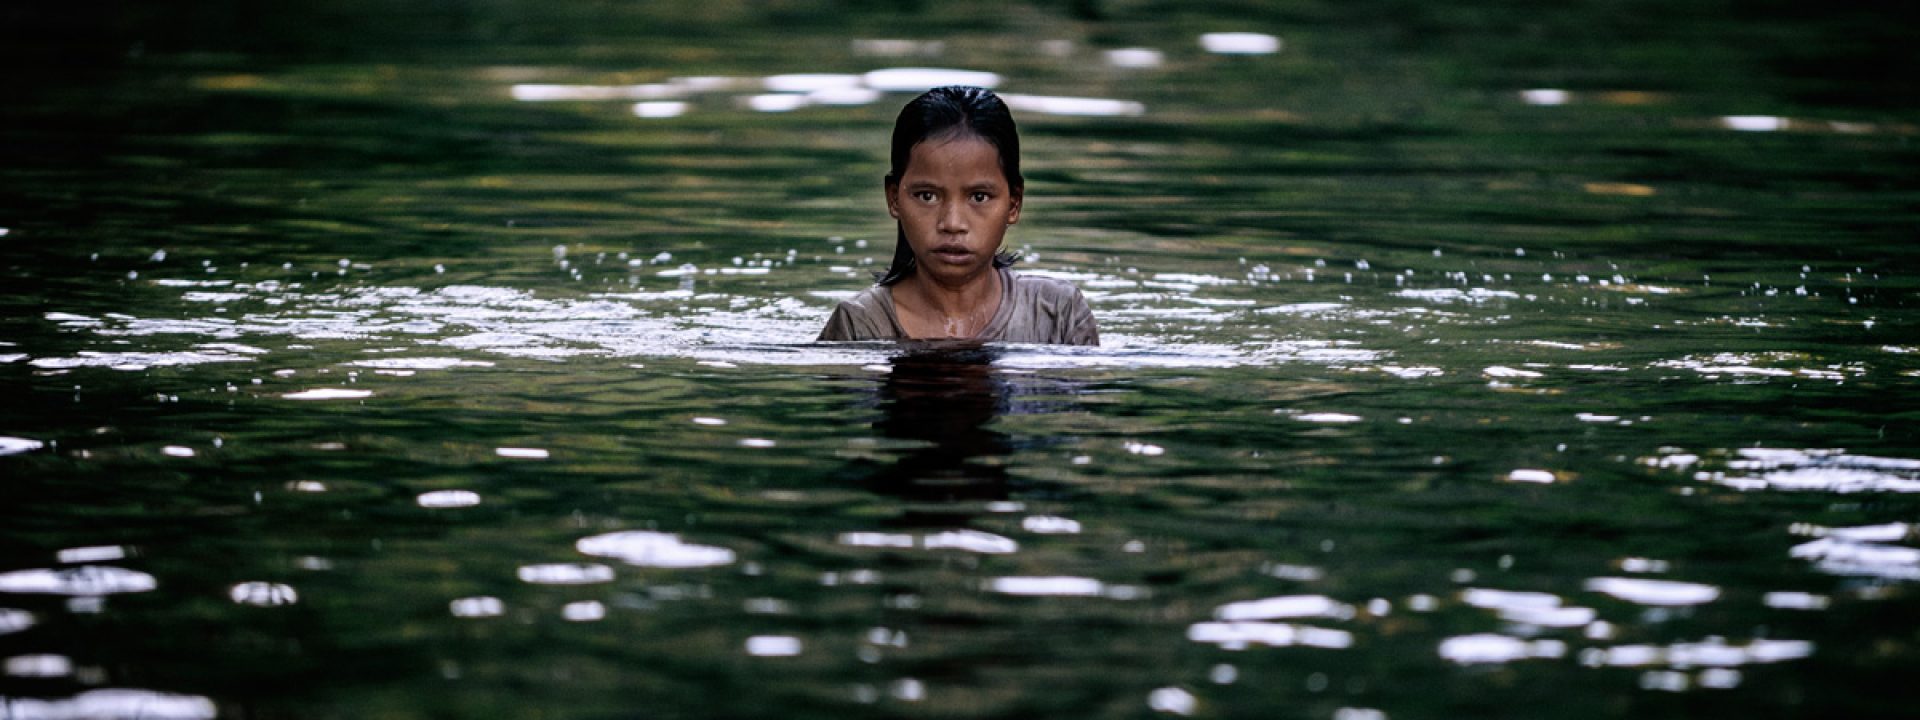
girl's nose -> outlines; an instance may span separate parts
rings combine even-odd
[[[937,229],[942,232],[953,233],[966,232],[967,226],[964,210],[960,203],[948,203],[941,206],[937,222]]]

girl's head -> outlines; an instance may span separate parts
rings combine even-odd
[[[902,193],[912,195],[912,189],[903,190],[901,184],[907,176],[917,147],[925,143],[943,143],[959,140],[977,140],[991,147],[998,160],[998,166],[1011,212],[1006,219],[1006,225],[1015,222],[1024,191],[1024,181],[1020,171],[1019,140],[1015,123],[1005,103],[989,90],[977,87],[948,86],[932,89],[909,102],[899,115],[892,133],[890,167],[886,182],[890,208],[901,221],[893,262],[877,283],[890,286],[913,274],[919,264],[897,201]],[[1016,255],[1009,252],[993,254],[993,267],[1005,267],[1012,264]],[[991,235],[997,240],[1004,231],[1003,226]],[[986,249],[991,254],[999,249],[995,247]]]

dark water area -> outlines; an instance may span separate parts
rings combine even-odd
[[[1920,659],[1920,277],[1915,12],[1857,3],[1176,3],[478,2],[21,3],[0,10],[0,53],[12,90],[0,123],[0,718],[710,717],[1910,717]],[[814,343],[831,305],[867,285],[893,252],[880,191],[890,121],[915,88],[957,79],[996,83],[1021,123],[1029,199],[1009,242],[1025,271],[1076,283],[1101,321],[1102,348]]]

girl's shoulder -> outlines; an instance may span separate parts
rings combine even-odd
[[[862,289],[849,297],[840,301],[840,306],[857,311],[887,315],[892,313],[892,306],[890,287],[875,285]]]
[[[1006,305],[1000,314],[1006,321],[997,328],[996,337],[1004,341],[1078,345],[1099,345],[1098,330],[1085,296],[1075,285],[1063,279],[1041,275],[1024,275],[1004,270],[1007,283]]]
[[[1085,302],[1078,287],[1065,280],[1047,276],[1020,273],[1010,270],[1004,270],[1012,291],[1018,300],[1043,305],[1076,304]]]
[[[883,286],[874,286],[862,290],[841,301],[837,304],[820,336],[819,340],[859,340],[892,339],[900,336],[891,299],[890,289]]]

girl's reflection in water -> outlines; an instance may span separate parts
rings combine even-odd
[[[1018,386],[991,366],[998,353],[975,342],[916,343],[891,359],[891,372],[878,392],[882,417],[874,425],[880,437],[908,442],[892,465],[879,470],[869,481],[874,492],[901,498],[910,504],[906,514],[895,522],[919,526],[965,524],[965,519],[982,511],[981,503],[1010,497],[1009,479],[1004,460],[1016,448],[1012,437],[989,427],[999,415],[1048,411],[1044,403],[1017,400],[1022,396],[1071,394],[1069,389],[1050,387],[1056,382],[1021,374]]]

